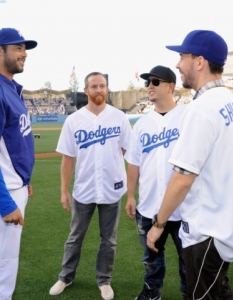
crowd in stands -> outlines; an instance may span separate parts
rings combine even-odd
[[[25,98],[25,103],[28,108],[29,114],[32,115],[61,115],[66,113],[66,106],[69,106],[71,102],[73,102],[72,98],[52,98],[48,99],[44,98]]]

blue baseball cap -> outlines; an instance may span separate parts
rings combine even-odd
[[[199,56],[203,56],[207,60],[220,66],[224,66],[226,61],[228,52],[228,48],[226,43],[223,38],[214,31],[202,30],[194,30],[189,33],[185,38],[181,46],[165,46],[170,50],[175,51],[181,53],[190,53]]]
[[[26,47],[26,50],[32,49],[36,47],[37,46],[37,42],[32,40],[25,40],[24,38],[18,30],[11,28],[4,28],[0,29],[0,45],[12,45],[24,43]]]

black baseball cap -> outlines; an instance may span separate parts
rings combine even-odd
[[[169,68],[160,65],[155,67],[148,73],[144,73],[140,75],[141,78],[145,80],[147,80],[150,76],[154,76],[164,80],[165,81],[169,83],[172,82],[175,84],[176,84],[176,76],[174,72]]]
[[[4,28],[0,29],[0,45],[14,45],[24,43],[26,47],[26,50],[32,49],[36,47],[37,46],[37,42],[32,40],[25,40],[24,38],[18,30],[11,28]]]

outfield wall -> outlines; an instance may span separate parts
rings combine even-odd
[[[64,122],[68,116],[69,115],[34,115],[36,116],[31,116],[31,122],[34,123],[64,123]]]
[[[31,116],[31,122],[34,123],[64,123],[64,122],[68,116],[69,115],[40,115],[36,116]],[[126,114],[126,115],[130,122],[135,122],[143,115],[137,114]]]

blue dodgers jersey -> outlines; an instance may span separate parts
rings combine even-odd
[[[30,120],[28,113],[27,107],[25,105],[24,100],[22,94],[22,86],[13,80],[12,81],[0,74],[0,137],[3,137],[10,158],[13,166],[16,172],[21,178],[23,182],[23,185],[28,185],[30,181],[31,176],[34,163],[34,143],[33,136],[31,131]]]

